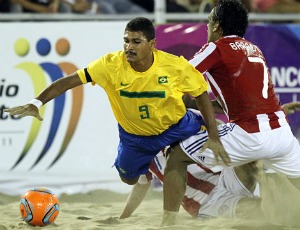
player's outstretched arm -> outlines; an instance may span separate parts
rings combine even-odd
[[[61,78],[54,82],[44,90],[43,90],[39,96],[32,100],[28,103],[24,105],[6,109],[2,110],[12,115],[16,115],[21,118],[27,116],[33,116],[37,118],[38,120],[42,121],[42,119],[39,113],[39,108],[43,105],[70,89],[78,86],[82,84],[82,83],[77,73],[74,73],[70,75],[62,78]]]
[[[127,199],[126,204],[122,213],[120,216],[120,219],[124,219],[130,217],[131,215],[137,208],[141,203],[143,200],[150,186],[150,181],[148,181],[144,184],[138,182],[133,186],[132,190]]]
[[[209,137],[207,141],[203,146],[201,150],[202,151],[203,151],[207,148],[211,149],[213,151],[216,161],[220,161],[219,160],[220,157],[227,166],[230,162],[230,158],[228,154],[225,150],[219,137],[219,135],[216,126],[216,121],[215,119],[213,107],[210,99],[207,92],[203,92],[200,96],[196,97],[197,105],[204,119],[206,127],[207,127]]]
[[[300,111],[300,101],[297,101],[288,103],[282,105],[282,108],[287,115],[292,114],[298,111]]]
[[[196,99],[191,96],[192,95],[186,94],[182,97],[183,99],[183,101],[186,107],[186,108],[190,108],[194,109],[199,110],[198,106],[197,105]],[[211,101],[213,108],[215,114],[224,114],[224,112],[222,108],[218,102],[217,100],[211,100]]]

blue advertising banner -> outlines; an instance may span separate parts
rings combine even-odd
[[[293,101],[300,100],[300,25],[294,24],[271,25],[261,24],[256,25],[250,25],[246,33],[245,38],[257,45],[261,49],[265,56],[272,78],[278,98],[282,104]],[[188,59],[190,59],[207,41],[207,25],[198,23],[186,23],[184,24],[170,24],[157,26],[156,30],[157,36],[157,48],[177,55],[181,55]],[[294,134],[299,140],[300,136],[300,113],[296,113],[288,116]]]

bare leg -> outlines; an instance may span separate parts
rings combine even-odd
[[[177,145],[169,149],[169,153],[165,170],[164,175],[163,187],[164,203],[164,212],[162,221],[161,226],[170,226],[176,224],[176,220],[177,214],[179,210],[182,199],[183,200],[186,189],[187,171],[187,164],[196,163],[192,161],[181,149],[179,145]]]
[[[130,217],[132,213],[136,210],[143,200],[151,184],[150,181],[145,184],[136,183],[133,187],[127,199],[126,204],[122,213],[120,216],[120,219],[122,219]]]
[[[256,162],[251,162],[234,168],[235,173],[236,175],[243,184],[249,191],[253,193],[257,185],[258,181],[258,177],[259,173],[262,173],[262,163],[260,162],[254,161]],[[243,198],[237,203],[236,210],[235,210],[237,218],[248,219],[265,220],[264,212],[262,211],[261,206],[261,199],[259,198]]]
[[[262,163],[260,162],[254,161],[256,162],[251,162],[234,168],[235,173],[239,179],[243,184],[250,192],[254,192],[255,189],[258,181],[258,174],[262,168]]]

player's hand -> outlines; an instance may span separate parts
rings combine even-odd
[[[287,115],[295,113],[296,111],[300,111],[300,102],[298,101],[294,102],[288,103],[282,105],[282,108]]]
[[[26,105],[14,107],[12,108],[5,109],[2,111],[9,113],[11,115],[16,115],[20,118],[27,116],[31,116],[35,117],[39,120],[42,121],[43,119],[40,115],[37,107],[31,104],[26,104]]]
[[[200,150],[200,153],[204,152],[206,148],[211,149],[217,162],[219,162],[219,158],[221,158],[226,165],[229,165],[230,161],[231,162],[230,158],[228,154],[225,150],[220,140],[215,140],[211,138],[209,138]]]

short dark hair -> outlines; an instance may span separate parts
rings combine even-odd
[[[155,29],[152,22],[148,19],[143,17],[136,17],[127,23],[125,30],[126,31],[130,31],[139,32],[139,31],[143,33],[147,39],[149,41],[155,38]]]
[[[246,32],[248,25],[248,12],[245,6],[238,0],[219,0],[216,5],[214,9],[213,21],[218,21],[223,32],[222,36],[232,35],[236,35],[242,37],[243,37]]]

